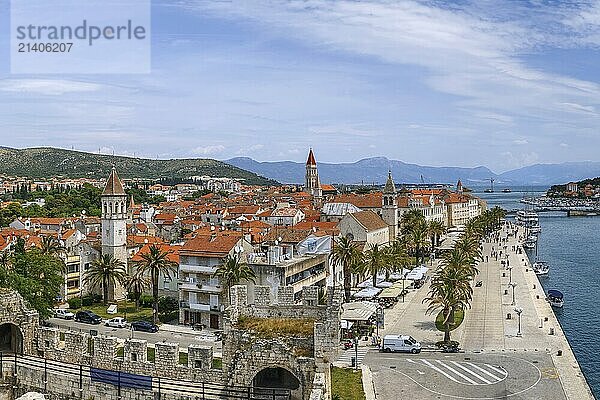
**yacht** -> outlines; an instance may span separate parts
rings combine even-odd
[[[541,232],[541,228],[539,224],[539,219],[538,215],[535,211],[531,210],[519,210],[516,215],[515,219],[516,223],[523,226],[528,229],[530,233],[536,234]]]
[[[504,193],[510,193],[513,191],[509,188],[506,188],[501,191]]]
[[[533,263],[532,268],[536,275],[540,276],[544,276],[548,275],[549,271],[549,267],[547,263],[543,261],[537,261]]]
[[[559,291],[558,290],[550,289],[549,291],[548,289],[547,299],[551,306],[553,307],[562,308],[564,304],[563,294]]]
[[[523,247],[527,249],[534,249],[536,245],[536,243],[537,242],[528,240],[523,243]]]

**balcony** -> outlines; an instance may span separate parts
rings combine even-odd
[[[223,306],[221,305],[214,305],[199,303],[190,303],[186,301],[180,301],[180,308],[185,309],[189,309],[193,311],[202,311],[209,312],[211,311],[216,312],[223,311]]]
[[[222,292],[222,286],[212,286],[207,284],[187,283],[184,282],[179,284],[179,290],[190,291],[199,292],[212,293],[217,294]]]
[[[198,273],[210,275],[211,275],[215,273],[217,268],[216,266],[212,267],[206,266],[193,265],[185,264],[180,264],[179,267],[179,272]]]

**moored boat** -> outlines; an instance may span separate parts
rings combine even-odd
[[[563,292],[557,291],[559,290],[549,289],[547,295],[547,299],[551,306],[553,307],[562,308],[564,304],[564,297],[562,293]]]
[[[532,268],[536,275],[541,276],[543,276],[548,275],[549,271],[549,266],[546,262],[542,261],[535,261],[537,262],[533,263]]]

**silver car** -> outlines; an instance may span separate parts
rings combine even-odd
[[[126,328],[127,326],[127,321],[125,318],[121,317],[116,317],[111,319],[110,319],[105,322],[105,325],[109,327],[120,328]]]

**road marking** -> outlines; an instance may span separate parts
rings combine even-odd
[[[502,381],[506,376],[502,378],[500,378],[494,375],[488,371],[472,363],[469,362],[465,363],[477,369],[491,377],[497,381]]]
[[[491,384],[493,383],[489,381],[478,374],[474,372],[467,368],[463,365],[454,361],[451,361],[452,363],[460,368],[474,376],[478,379],[482,381],[487,384]]]
[[[449,379],[457,383],[462,383],[460,382],[452,376],[448,374],[444,371],[440,369],[426,360],[422,359],[420,360],[426,365],[445,376]]]
[[[493,370],[503,375],[507,375],[506,369],[505,371],[502,367],[496,367],[489,364],[484,364],[484,365]]]
[[[421,375],[425,375],[425,373],[420,371],[420,370],[417,369],[416,371]]]
[[[465,380],[470,383],[474,385],[478,385],[479,383],[475,381],[446,364],[439,360],[436,360],[438,364],[439,364]]]

